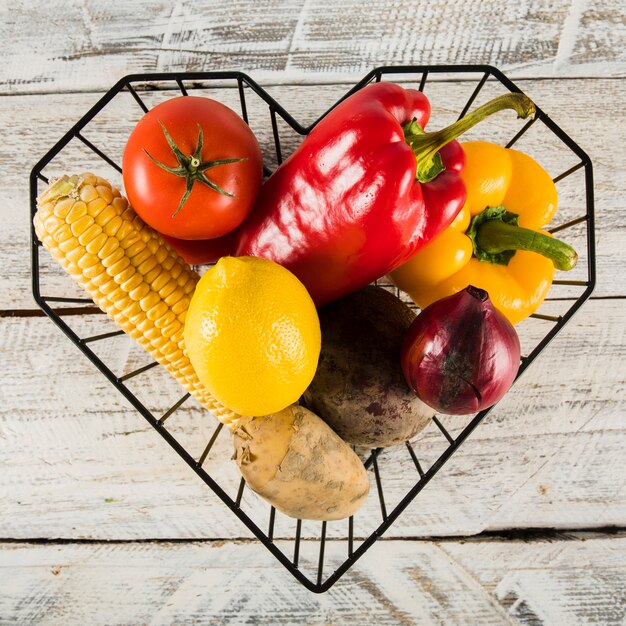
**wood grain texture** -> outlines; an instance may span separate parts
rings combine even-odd
[[[595,294],[599,296],[626,296],[626,274],[621,270],[626,264],[626,249],[623,243],[626,220],[626,173],[614,164],[621,162],[626,138],[626,124],[615,124],[613,120],[624,120],[621,104],[626,93],[622,82],[608,80],[562,81],[520,81],[520,85],[591,157],[595,171],[598,283]],[[17,96],[0,98],[0,128],[5,139],[0,148],[0,156],[5,164],[5,174],[0,182],[0,279],[0,310],[33,309],[30,281],[29,246],[28,173],[32,167],[59,138],[97,101],[101,93],[63,95]],[[120,95],[84,129],[83,135],[119,164],[128,134],[141,115],[141,110],[129,93]],[[268,91],[304,125],[311,123],[348,90],[350,83],[315,87],[314,100],[305,86],[269,86]],[[536,123],[515,146],[538,159],[553,177],[577,164],[578,159],[543,127]],[[440,127],[454,120],[473,91],[475,83],[427,83],[426,91],[433,104],[432,128]],[[92,169],[120,185],[122,177],[75,138],[44,170],[49,175]],[[584,173],[580,170],[558,183],[561,204],[554,223],[561,223],[584,214]],[[250,123],[259,138],[268,167],[276,164],[268,108],[260,99],[250,94],[247,99]],[[523,124],[510,113],[501,113],[469,133],[467,138],[486,138],[505,144]],[[71,283],[44,254],[42,283],[48,295],[76,295]],[[240,107],[237,90],[216,87],[198,92],[217,98],[239,111]],[[285,157],[293,150],[300,139],[282,121],[279,126]],[[585,247],[582,227],[567,232],[568,241],[582,252]],[[173,96],[172,91],[143,94],[149,105]],[[490,81],[485,87],[476,105],[501,91]],[[582,254],[579,266],[567,278],[584,279],[586,258]],[[579,294],[561,286],[550,295],[558,297]],[[592,122],[589,111],[594,110]]]
[[[584,529],[625,524],[626,508],[623,467],[625,398],[626,280],[624,143],[625,14],[621,0],[500,3],[493,0],[423,2],[346,0],[189,1],[139,0],[129,4],[91,0],[51,1],[40,6],[20,0],[0,3],[0,157],[3,163],[0,200],[0,536],[18,542],[0,543],[0,624],[346,624],[431,624],[616,625],[625,623],[624,534],[573,534],[545,539],[530,532],[531,541],[433,541],[431,537],[525,528]],[[328,594],[315,597],[298,584],[127,403],[48,320],[36,317],[30,291],[27,176],[34,163],[117,79],[131,72],[214,70],[243,70],[263,85],[303,123],[310,123],[369,70],[381,64],[491,63],[509,74],[593,159],[596,182],[598,286],[595,295],[392,527]],[[119,162],[126,136],[142,112],[126,93],[85,129],[85,136]],[[168,430],[197,459],[217,427],[214,419],[191,400],[168,419]],[[432,128],[454,121],[476,82],[460,75],[446,82],[430,79],[425,88],[434,105]],[[405,449],[385,450],[379,460],[388,511],[416,480],[416,469]],[[535,124],[517,146],[537,158],[554,177],[575,164],[569,154]],[[160,371],[131,379],[128,386],[158,415],[182,394],[176,383]],[[130,372],[148,361],[140,349],[123,336],[90,345],[118,373]],[[239,484],[227,433],[222,432],[204,464],[233,497]],[[93,169],[115,180],[117,176],[75,139],[47,171]],[[559,221],[578,217],[584,209],[581,171],[559,183]],[[258,102],[249,106],[251,125],[260,138],[269,167],[275,165],[268,112]],[[446,444],[433,424],[412,443],[424,468],[434,461]],[[325,573],[346,559],[345,523],[329,524]],[[81,295],[52,263],[42,262],[42,285],[47,295]],[[374,492],[355,521],[356,545],[381,522],[380,506]],[[521,124],[501,114],[472,135],[505,143]],[[562,315],[581,289],[555,286],[543,312]],[[107,323],[103,315],[64,317],[82,336],[101,332]],[[269,508],[246,488],[241,506],[265,530]],[[33,538],[122,539],[131,543],[27,544],[19,541]],[[320,542],[306,539],[301,546],[301,567],[315,571]],[[545,322],[533,319],[521,329],[523,346],[533,346],[545,331]],[[277,515],[275,537],[293,538],[295,522]],[[236,91],[214,88],[203,91],[238,108]],[[294,149],[299,139],[279,122],[284,155]],[[569,243],[584,249],[583,228],[566,230]],[[320,524],[303,523],[303,537],[319,538]],[[453,436],[462,431],[464,419],[444,418]],[[149,105],[173,94],[141,92]],[[585,279],[585,257],[570,278]],[[490,80],[476,103],[496,93]],[[291,540],[278,543],[287,553],[294,548]]]
[[[4,376],[0,414],[0,456],[3,460],[0,537],[136,538],[149,537],[249,537],[246,530],[153,430],[49,320],[40,318],[4,318],[0,327]],[[577,319],[543,353],[494,411],[388,532],[389,536],[469,535],[486,530],[521,527],[581,528],[623,524],[626,517],[625,477],[614,469],[622,457],[624,436],[624,397],[615,390],[623,388],[624,372],[617,364],[623,362],[626,328],[621,300],[591,301]],[[169,430],[198,460],[217,425],[213,418],[190,401],[166,421]],[[384,451],[379,462],[388,511],[395,506],[417,479],[417,472],[406,449],[399,447]],[[158,418],[182,395],[180,387],[165,371],[151,370],[129,382],[129,387]],[[150,362],[141,349],[123,336],[94,343],[96,353],[120,376]],[[240,478],[232,460],[231,438],[223,432],[205,467],[234,499]],[[430,466],[446,446],[444,438],[432,424],[414,440],[414,449],[425,469]],[[358,518],[355,533],[365,537],[382,521],[373,483],[372,494]],[[110,329],[103,315],[64,317],[79,336],[95,335]],[[246,489],[244,509],[267,530],[269,508]],[[446,416],[441,419],[454,436],[463,428],[468,418]],[[277,536],[294,536],[294,524],[285,518],[277,528]],[[346,537],[345,523],[329,524],[330,534]],[[319,525],[310,525],[303,532],[319,537]]]
[[[494,0],[463,2],[420,2],[351,0],[338,4],[330,0],[237,0],[226,4],[211,0],[193,2],[142,0],[130,4],[98,2],[49,2],[41,8],[24,1],[2,4],[0,11],[2,30],[0,53],[4,59],[0,88],[5,93],[41,92],[103,89],[128,72],[241,69],[276,82],[312,82],[342,76],[351,80],[380,65],[407,64],[490,63],[518,76],[623,76],[626,56],[623,4],[618,0],[608,0],[600,4],[576,0],[558,0],[549,4],[523,0],[511,6]]]
[[[623,554],[626,544],[624,537],[580,534],[553,541],[519,542],[515,541],[443,542],[380,541],[325,595],[312,595],[256,545],[244,543],[50,545],[0,544],[0,570],[4,582],[0,589],[0,623],[81,625],[86,624],[199,624],[229,626],[238,624],[333,625],[374,623],[386,626],[437,625],[532,626],[601,624],[608,626],[624,624],[626,592]]]

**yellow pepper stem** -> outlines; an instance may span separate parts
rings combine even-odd
[[[439,150],[483,120],[496,112],[507,109],[514,109],[520,118],[526,118],[535,114],[535,104],[526,96],[520,93],[508,93],[497,97],[484,104],[447,127],[436,132],[424,132],[414,119],[404,127],[405,139],[412,149],[416,157],[417,165],[416,177],[421,183],[431,182],[443,169],[443,165],[437,154]]]
[[[516,215],[507,211],[502,207],[488,207],[474,219],[468,233],[474,245],[474,253],[480,260],[507,265],[516,250],[523,250],[535,252],[551,260],[557,270],[570,270],[576,265],[578,257],[576,251],[566,243],[540,232],[518,226]]]

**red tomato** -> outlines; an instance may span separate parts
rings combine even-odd
[[[239,115],[225,105],[206,97],[180,96],[157,105],[142,117],[130,135],[123,156],[122,167],[125,190],[130,204],[143,220],[159,232],[180,239],[210,239],[230,232],[242,222],[252,207],[261,185],[262,175],[262,158],[258,142],[252,131]]]
[[[223,256],[233,255],[235,244],[234,232],[232,231],[225,235],[211,239],[199,240],[186,240],[174,238],[164,234],[162,235],[164,240],[190,265],[204,265],[215,262]]]

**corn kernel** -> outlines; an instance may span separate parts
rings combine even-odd
[[[77,245],[77,246],[70,250],[65,253],[65,256],[69,263],[77,267],[79,262],[83,256],[83,251],[81,247]]]
[[[179,322],[179,326],[177,330],[172,334],[171,339],[174,344],[179,345],[184,341],[184,326],[183,324]]]
[[[148,259],[152,258],[150,251],[145,247],[134,254],[129,254],[134,266],[135,264],[136,268]],[[143,246],[145,246],[144,242],[138,242]]]
[[[68,197],[60,199],[54,206],[53,209],[53,214],[65,221],[69,213],[74,205],[74,199]]]
[[[71,223],[71,230],[74,235],[78,237],[86,231],[94,222],[93,218],[87,214],[85,214]]]
[[[106,185],[98,184],[96,190],[100,197],[105,200],[107,204],[111,204],[114,197],[112,191],[110,187]]]
[[[160,268],[160,272],[158,276],[154,280],[151,284],[153,289],[158,292],[163,297],[161,292],[164,287],[168,284],[169,280],[169,273],[161,266],[157,266]]]
[[[155,266],[147,271],[144,272],[142,267],[137,269],[144,275],[144,279],[150,284],[153,290],[158,291],[155,287],[155,283],[158,279],[162,272],[162,268],[155,262]]]
[[[139,237],[138,234],[132,229],[132,225],[123,216],[120,216],[121,224],[117,233],[116,232],[116,236],[119,240],[122,247],[126,249],[140,238]]]
[[[150,290],[149,286],[143,281],[138,287],[129,292],[129,296],[136,301],[140,301],[144,297],[145,297]]]
[[[157,260],[162,267],[167,271],[170,272],[172,268],[173,268],[175,264],[175,260],[173,255],[168,255],[164,250],[164,253],[160,255],[157,254]]]
[[[99,216],[106,208],[108,204],[104,199],[100,197],[96,197],[96,198],[90,201],[87,206],[89,214],[95,218]]]
[[[101,263],[97,262],[91,266],[84,269],[83,272],[84,276],[93,284],[94,279],[95,279],[103,274],[106,276],[106,272],[104,268]]]
[[[78,266],[82,269],[84,269],[100,263],[100,259],[95,255],[84,252],[82,256],[78,262]]]
[[[106,288],[105,286],[110,283],[115,284],[111,277],[106,273],[104,266],[102,266],[103,272],[91,278],[92,286],[99,291]]]
[[[167,296],[163,298],[166,303],[173,311],[173,306],[180,301],[183,296],[183,292],[178,288],[178,285],[175,285],[175,287]]]
[[[146,253],[146,259],[140,262],[137,258],[133,259],[138,270],[143,276],[147,276],[151,271],[157,267],[157,263],[154,255],[150,254],[150,252],[147,248],[143,251]]]
[[[178,319],[177,319],[168,325],[163,327],[161,331],[163,335],[171,339],[172,336],[179,331],[180,327],[180,323]]]
[[[137,287],[142,283],[143,283],[143,279],[142,275],[135,271],[130,277],[130,278],[120,285],[125,292],[129,293]]]
[[[107,268],[107,271],[117,282],[119,278],[121,282],[128,279],[130,275],[128,274],[124,277],[120,277],[120,274],[127,269],[130,265],[130,261],[127,257],[123,256],[120,259]]]
[[[115,210],[112,206],[108,205],[98,216],[97,222],[103,227],[112,219],[117,216],[117,212]]]
[[[104,276],[108,277],[108,280],[98,277],[97,285],[94,279],[94,285],[98,287],[99,292],[106,296],[116,291],[119,287],[113,278],[111,278],[106,272]]]
[[[106,233],[103,233],[107,238],[98,254],[99,254],[100,258],[104,259],[110,256],[115,251],[120,248],[119,242],[116,238],[107,236]],[[123,256],[123,249],[121,253]]]
[[[79,194],[80,198],[83,202],[88,203],[98,197],[98,193],[96,189],[95,189],[93,185],[86,183],[88,184],[84,184],[80,187]]]
[[[126,258],[123,249],[117,248],[112,251],[111,253],[104,257],[101,253],[99,255],[102,260],[103,265],[107,268],[109,268],[122,259]]]
[[[161,303],[165,306],[165,313],[155,320],[155,326],[161,329],[165,328],[175,320],[177,319],[173,312],[169,309],[165,303]]]
[[[93,239],[102,233],[101,227],[93,222],[83,233],[78,236],[79,243],[83,246],[87,246]]]
[[[55,232],[57,228],[61,228],[64,224],[62,220],[53,214],[47,216],[43,225],[47,232]]]
[[[176,281],[171,279],[170,275],[166,275],[163,279],[169,281],[158,290],[159,295],[164,299],[167,299],[174,291],[177,287]],[[168,305],[171,303],[167,301]],[[166,274],[166,272],[163,273]]]
[[[119,213],[121,215],[126,211],[128,207],[128,203],[126,199],[120,196],[112,198],[111,204]]]
[[[93,238],[86,246],[87,251],[93,254],[97,254],[100,256],[101,251],[106,243],[109,239],[100,229],[100,233]]]
[[[140,301],[141,308],[146,312],[150,311],[152,309],[158,305],[156,304],[161,304],[167,308],[167,304],[166,306],[159,297],[157,293],[153,291],[149,291]]]
[[[68,224],[72,224],[81,218],[87,215],[87,208],[85,203],[81,201],[77,201],[73,203],[71,208],[67,214],[66,218],[65,218]]]
[[[118,215],[114,215],[112,219],[103,226],[103,230],[108,236],[112,237],[116,237],[118,231],[123,223],[123,219]]]

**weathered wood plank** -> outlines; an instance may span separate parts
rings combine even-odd
[[[40,624],[170,624],[189,623],[226,626],[255,623],[314,625],[318,624],[373,623],[384,625],[440,624],[500,626],[504,624],[533,626],[566,623],[574,626],[598,623],[608,626],[623,624],[625,600],[624,537],[587,534],[547,541],[415,542],[381,540],[325,594],[315,596],[300,585],[261,546],[245,543],[50,545],[0,544],[0,562],[3,584],[0,588],[0,619],[1,623]]]
[[[1,358],[5,362],[0,411],[0,456],[3,461],[0,537],[78,537],[105,538],[249,536],[241,524],[79,352],[49,320],[40,318],[4,318],[0,327]],[[390,536],[467,535],[491,529],[523,527],[581,528],[623,524],[626,519],[625,478],[614,470],[622,461],[624,434],[624,397],[615,391],[624,384],[623,362],[626,330],[621,300],[590,301],[576,319],[542,354],[501,403],[389,531]],[[189,401],[166,422],[171,433],[198,459],[216,427],[216,420]],[[417,480],[417,472],[407,451],[401,447],[384,452],[379,463],[389,511]],[[158,417],[182,395],[180,387],[164,372],[153,370],[132,380],[131,389]],[[115,337],[95,344],[96,352],[119,376],[149,362],[146,355],[126,337]],[[240,478],[231,459],[230,437],[223,431],[205,465],[234,499]],[[447,444],[433,424],[414,440],[414,450],[425,468],[431,465]],[[355,532],[365,537],[381,522],[375,490],[357,520]],[[104,315],[64,317],[81,337],[108,330]],[[246,489],[245,509],[267,529],[268,507]],[[441,417],[454,436],[466,424],[466,418]],[[286,519],[276,531],[292,537],[295,525]],[[345,524],[331,525],[330,534],[346,536]],[[313,524],[304,531],[319,536],[319,527]]]
[[[598,296],[626,296],[626,274],[620,270],[626,263],[626,248],[623,244],[626,220],[626,207],[623,190],[626,186],[626,174],[614,164],[620,162],[622,147],[626,141],[626,129],[612,121],[623,116],[620,105],[624,98],[624,87],[617,81],[522,81],[521,87],[590,154],[595,167],[595,191],[597,210],[597,228]],[[0,309],[34,309],[30,285],[28,187],[28,170],[97,100],[101,94],[86,94],[0,97],[0,130],[5,138],[0,150],[5,169],[0,185],[2,219],[0,225]],[[88,139],[119,163],[127,136],[141,114],[141,110],[128,93],[115,99],[83,132]],[[268,90],[304,124],[309,124],[349,88],[348,84],[315,86],[315,100],[304,96],[307,88],[299,86],[273,86]],[[577,163],[577,158],[558,144],[551,134],[536,123],[518,143],[519,149],[529,152],[555,177]],[[427,83],[426,91],[433,103],[432,127],[441,126],[454,120],[473,90],[474,84],[450,83]],[[48,175],[93,169],[121,184],[121,177],[75,139],[46,169]],[[558,183],[561,205],[555,222],[561,223],[584,213],[583,172],[579,171]],[[275,163],[268,108],[255,96],[248,99],[251,124],[263,147],[267,163]],[[505,142],[513,136],[522,123],[503,112],[470,135]],[[48,295],[65,295],[72,292],[72,284],[43,253],[44,275],[42,279]],[[231,89],[212,89],[206,92],[239,110],[238,93]],[[582,226],[561,234],[582,252],[585,246]],[[297,136],[281,123],[280,130],[286,155],[297,143]],[[585,255],[569,278],[585,279]],[[172,92],[143,95],[149,104],[172,96]],[[495,95],[496,89],[489,82],[480,98]],[[551,295],[569,295],[569,290],[560,288]],[[594,121],[590,123],[589,110],[595,108]],[[581,92],[572,97],[573,87]],[[598,101],[605,103],[604,107],[595,107]]]
[[[124,75],[133,72],[238,69],[257,74],[266,80],[283,82],[333,80],[339,75],[353,80],[376,66],[394,64],[491,63],[517,76],[623,76],[625,58],[623,8],[618,0],[610,0],[599,5],[569,0],[560,0],[544,6],[525,0],[511,6],[491,0],[469,5],[457,2],[423,3],[349,0],[340,4],[329,1],[277,0],[261,3],[244,0],[224,4],[213,0],[201,0],[192,4],[142,0],[130,5],[103,2],[54,1],[36,9],[28,3],[1,5],[3,73],[0,88],[5,93],[102,89]]]
[[[122,75],[137,71],[242,69],[263,84],[300,120],[310,122],[370,68],[381,64],[487,62],[506,70],[593,157],[598,213],[598,298],[585,307],[386,535],[395,538],[460,535],[523,527],[585,528],[625,524],[626,500],[623,477],[625,320],[624,172],[614,165],[624,160],[623,81],[626,56],[623,6],[616,0],[601,5],[575,0],[560,0],[548,9],[528,0],[509,6],[489,0],[469,9],[464,3],[342,2],[295,0],[175,3],[141,0],[132,4],[54,0],[42,8],[21,2],[0,4],[0,124],[3,176],[0,185],[0,311],[23,313],[35,307],[30,296],[27,175],[35,160]],[[226,543],[46,545],[0,544],[0,623],[180,623],[233,624],[247,623],[514,624],[622,624],[625,619],[624,536],[574,535],[558,541],[378,542],[332,592],[320,597],[305,592],[258,542],[231,540],[251,536],[229,511],[46,319],[0,318],[0,355],[3,365],[0,401],[0,538],[227,538]],[[141,111],[126,97],[88,127],[88,138],[119,160],[125,138]],[[169,418],[168,429],[197,459],[215,429],[215,420],[191,401]],[[416,470],[404,449],[386,450],[379,459],[388,509],[407,492]],[[453,120],[473,87],[472,82],[429,83],[426,90],[435,103],[434,127]],[[133,389],[157,413],[182,395],[174,381],[153,371],[132,381]],[[574,165],[566,153],[545,141],[536,124],[517,146],[541,160],[554,176]],[[146,362],[146,357],[123,336],[97,344],[98,353],[118,371],[127,372]],[[230,458],[230,437],[223,430],[205,466],[234,495],[240,478]],[[578,217],[583,206],[580,172],[559,184],[562,218]],[[446,444],[433,426],[414,440],[415,451],[426,467]],[[379,505],[373,496],[355,521],[356,537],[366,536],[381,521]],[[345,559],[345,523],[328,526],[327,563]],[[54,165],[82,170],[97,164],[81,145],[74,145]],[[57,296],[73,293],[71,283],[50,264],[44,264],[44,286]],[[250,119],[272,164],[268,115],[253,105]],[[265,529],[269,508],[246,489],[243,508]],[[510,138],[512,125],[500,117],[484,129],[494,141]],[[72,317],[72,325],[92,334],[105,322],[104,316]],[[303,541],[302,566],[314,571],[319,542]],[[524,345],[534,345],[543,322],[532,321],[521,330]],[[295,523],[278,515],[274,535],[292,538]],[[581,227],[567,232],[574,246],[584,246]],[[319,524],[304,523],[303,537],[319,537]],[[281,124],[286,154],[298,143]],[[453,435],[464,426],[462,418],[444,419]],[[550,295],[571,298],[577,290],[560,287]],[[569,303],[556,301],[545,306],[558,313]],[[584,277],[584,255],[572,278]],[[315,88],[315,98],[302,94],[305,85]],[[236,92],[223,96],[237,106]],[[145,94],[148,103],[165,95]]]
[[[496,597],[499,605],[503,606],[516,624],[621,624],[626,617],[626,589],[624,573],[624,549],[622,536],[609,536],[601,540],[588,539],[589,535],[574,535],[566,541],[512,542],[494,541],[490,542],[439,544],[442,549],[475,580]],[[498,571],[489,563],[504,564],[506,571]],[[605,594],[612,598],[607,602],[604,598]],[[599,567],[598,557],[604,563]]]

